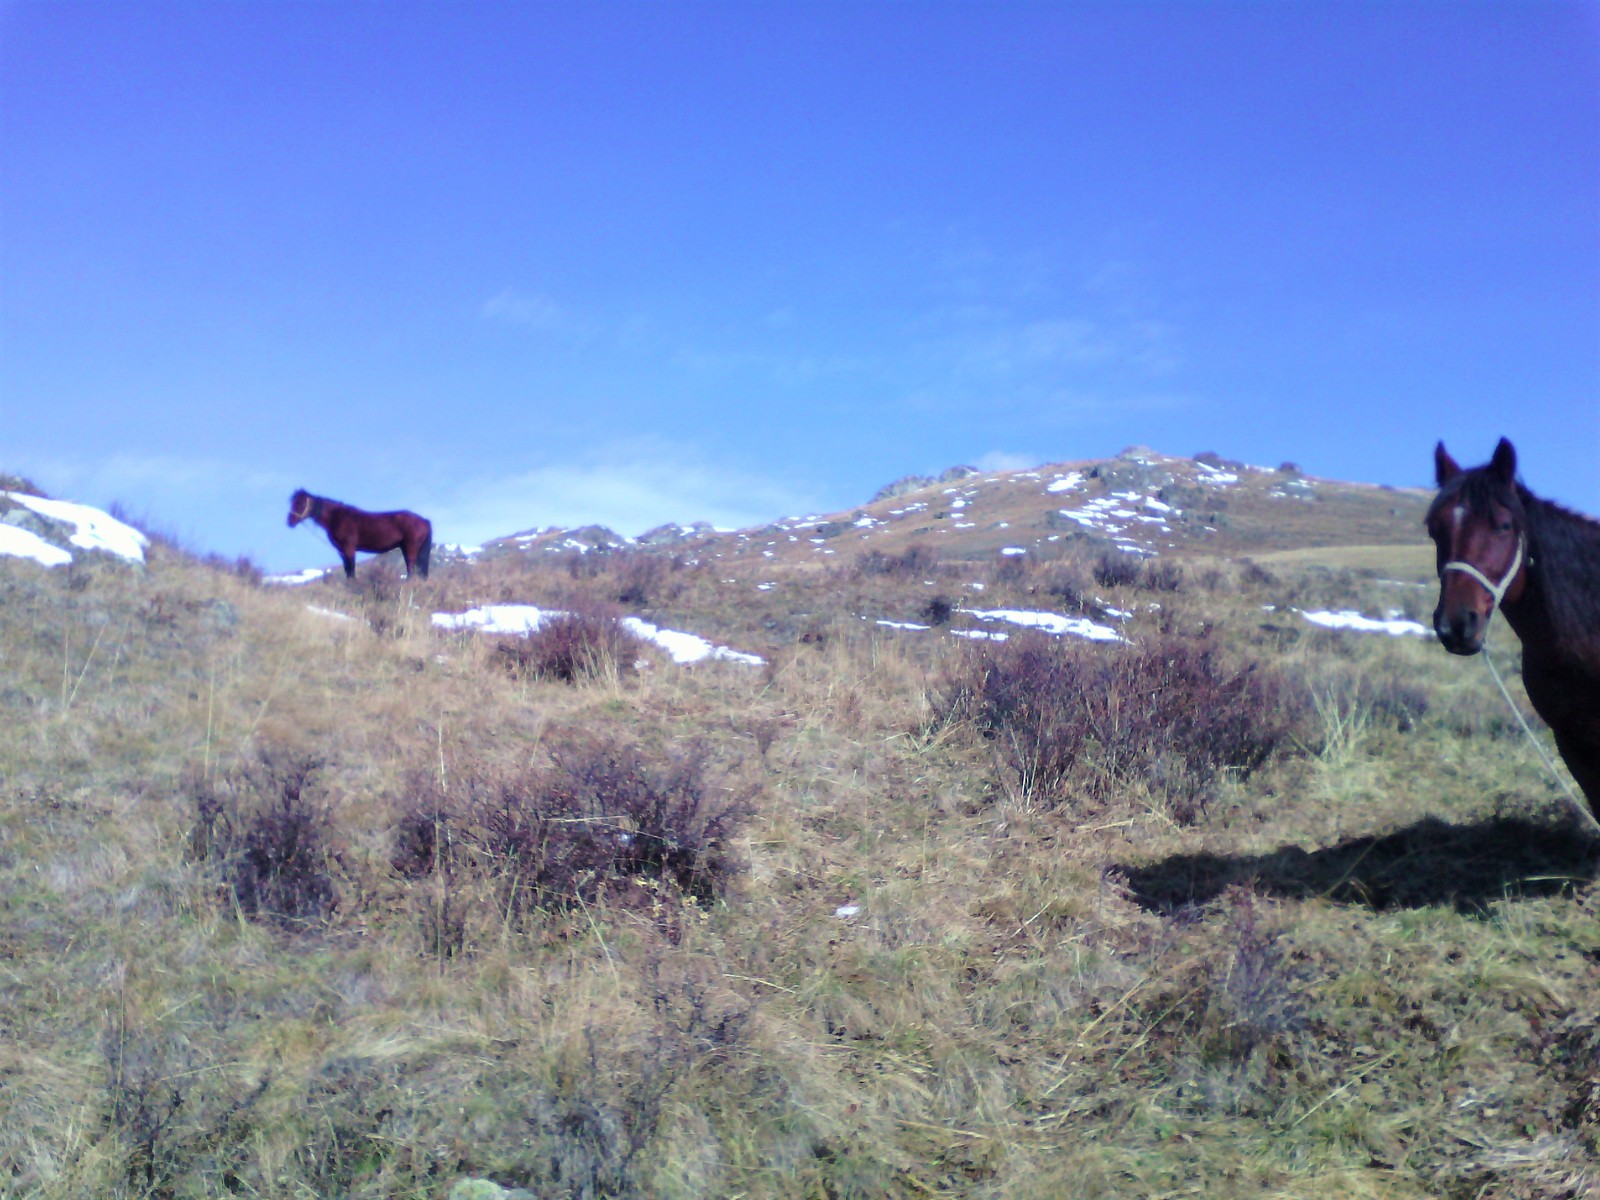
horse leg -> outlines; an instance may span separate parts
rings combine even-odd
[[[1560,756],[1567,769],[1579,786],[1596,818],[1600,820],[1600,747],[1589,740],[1567,732],[1552,730]]]
[[[347,579],[354,579],[355,575],[356,560],[354,551],[345,550],[341,546],[340,553],[344,570]]]

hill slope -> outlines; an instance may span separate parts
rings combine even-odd
[[[924,543],[942,558],[972,560],[1006,551],[1048,557],[1065,543],[1116,549],[1141,556],[1245,555],[1307,548],[1418,544],[1426,493],[1310,478],[1290,466],[1272,471],[1216,458],[1181,459],[1134,447],[1115,459],[1049,465],[1035,469],[984,473],[957,467],[938,480],[907,479],[883,489],[873,501],[846,512],[797,517],[754,529],[718,532],[706,526],[663,527],[640,539],[643,544],[687,551],[708,559],[804,562],[863,551],[896,553]],[[588,527],[580,530],[544,529],[495,540],[484,549],[492,553],[619,548],[634,544],[607,529]]]
[[[1425,496],[1145,455],[914,487],[841,515],[606,553],[545,552],[534,537],[403,583],[387,563],[362,563],[357,578],[278,588],[152,544],[143,567],[100,553],[58,566],[0,554],[0,1191],[30,1197],[317,1195],[436,1197],[473,1178],[548,1196],[1582,1196],[1600,1185],[1599,863],[1481,674],[1422,637],[1354,633],[1307,619],[1320,611],[1423,617],[1433,601],[1417,523]],[[609,620],[624,613],[760,656],[681,663]],[[524,640],[433,619],[511,602],[569,613]]]

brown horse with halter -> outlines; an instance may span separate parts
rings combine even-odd
[[[1600,523],[1537,497],[1516,480],[1516,455],[1511,443],[1502,437],[1488,465],[1464,471],[1439,442],[1434,455],[1439,491],[1427,514],[1426,529],[1435,543],[1441,590],[1433,624],[1443,646],[1452,653],[1469,656],[1483,650],[1489,623],[1497,607],[1523,643],[1523,683],[1533,707],[1552,731],[1561,756],[1595,813],[1600,818]]]
[[[432,542],[431,522],[415,513],[403,510],[373,513],[299,489],[292,495],[287,522],[290,528],[309,518],[324,529],[331,543],[340,555],[347,578],[354,578],[356,552],[384,553],[398,548],[402,551],[408,578],[417,573],[427,578]]]

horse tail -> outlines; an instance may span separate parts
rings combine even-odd
[[[417,568],[424,579],[428,577],[432,544],[431,523],[427,523],[423,540],[417,554]]]

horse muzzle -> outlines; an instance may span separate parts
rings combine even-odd
[[[1450,653],[1465,656],[1471,656],[1483,650],[1491,613],[1482,613],[1470,607],[1457,607],[1447,610],[1442,606],[1435,611],[1433,625],[1442,646]]]

